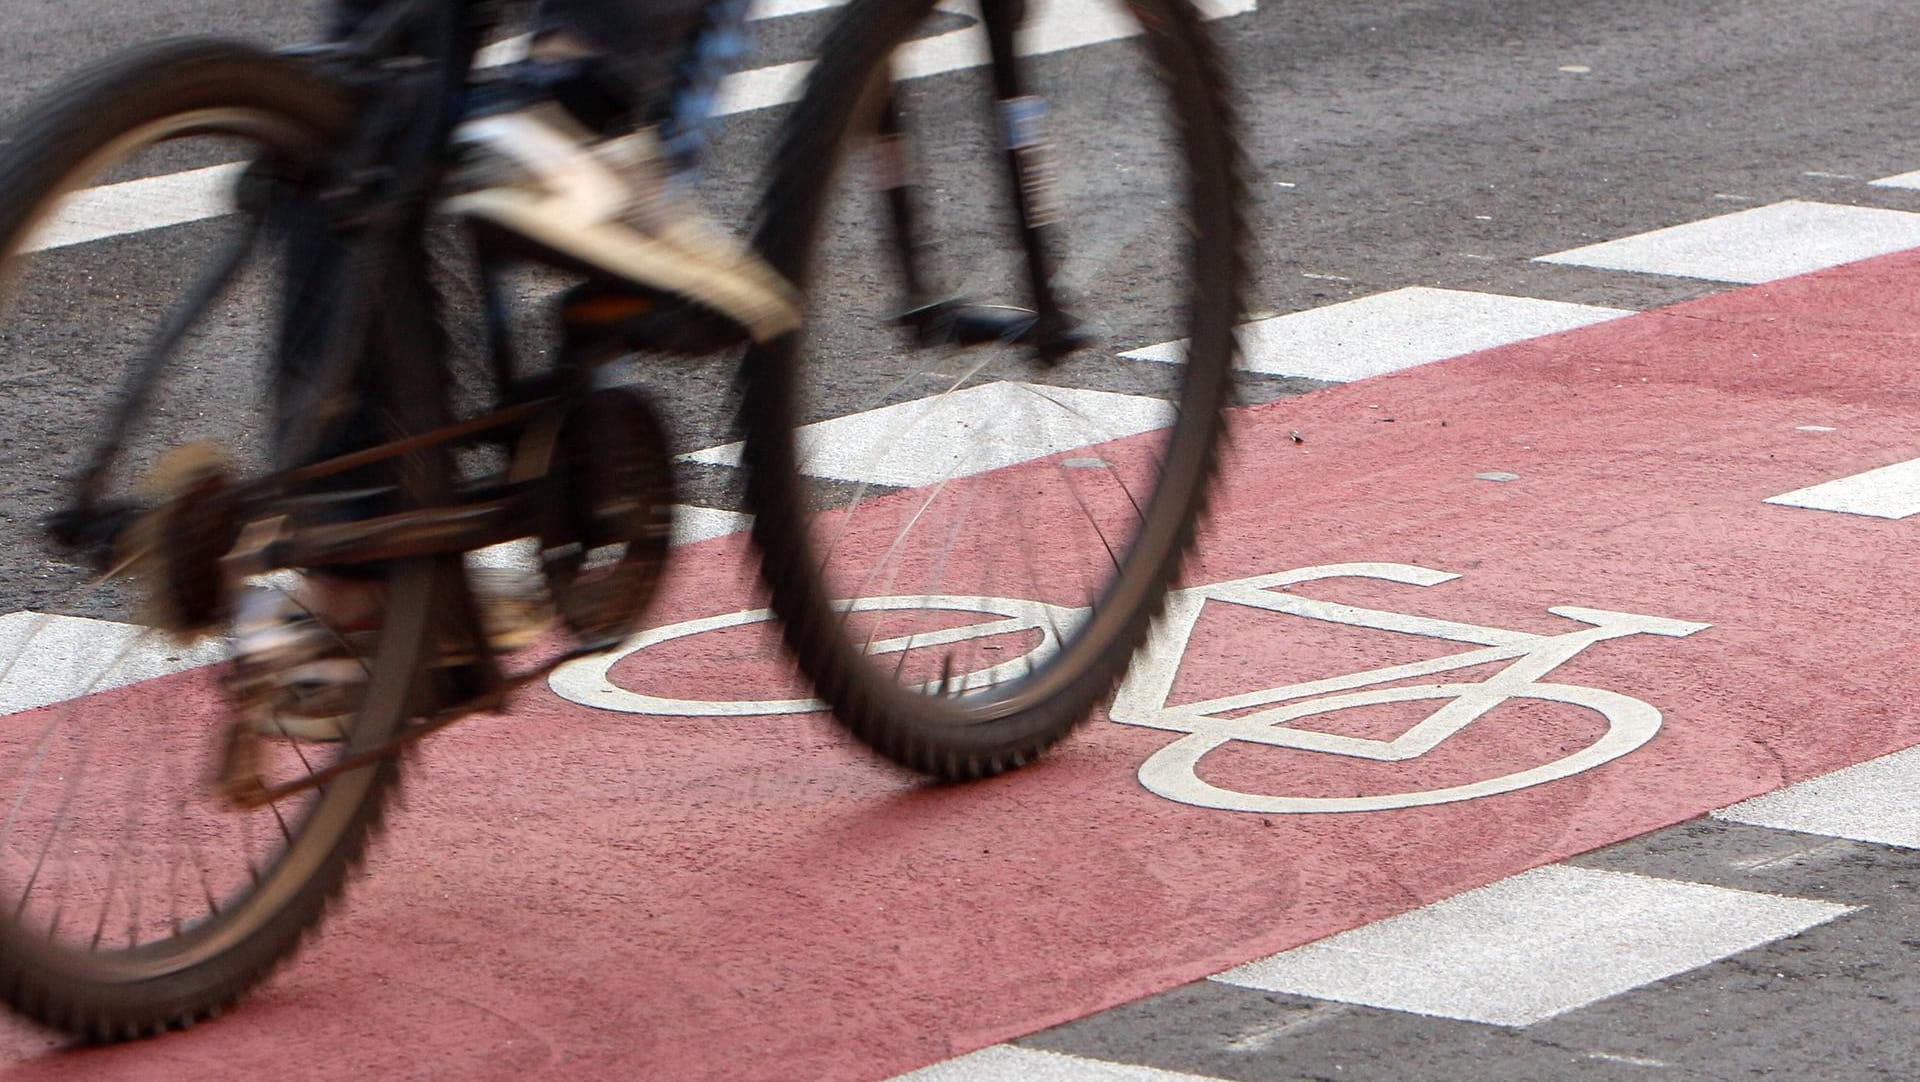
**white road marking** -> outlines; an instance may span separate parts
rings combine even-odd
[[[1903,519],[1920,513],[1920,458],[1890,465],[1800,489],[1766,499],[1765,503],[1889,519]]]
[[[1870,182],[1870,186],[1907,189],[1920,189],[1920,171],[1913,171],[1879,179]]]
[[[971,475],[1166,426],[1174,418],[1171,404],[1156,398],[1007,381],[990,383],[942,395],[884,407],[803,426],[797,433],[803,471],[812,476],[911,488]],[[731,466],[740,464],[743,444],[737,442],[680,456],[685,461]]]
[[[894,1077],[888,1082],[1222,1082],[1215,1076],[1202,1076],[1142,1066],[1117,1063],[1010,1045],[997,1045]]]
[[[1556,669],[1599,643],[1643,634],[1681,639],[1709,628],[1707,624],[1571,606],[1553,606],[1548,611],[1586,626],[1536,634],[1322,601],[1296,594],[1294,588],[1317,582],[1362,579],[1426,588],[1460,578],[1456,574],[1401,563],[1351,563],[1304,568],[1173,591],[1142,655],[1135,660],[1108,710],[1111,721],[1185,734],[1145,759],[1137,774],[1143,787],[1164,798],[1204,808],[1275,814],[1379,811],[1479,798],[1555,781],[1602,765],[1644,746],[1660,729],[1662,715],[1652,704],[1615,691],[1545,680]],[[1606,729],[1590,745],[1539,749],[1542,762],[1509,773],[1428,789],[1404,789],[1390,781],[1381,790],[1326,797],[1237,790],[1207,779],[1202,760],[1227,746],[1263,746],[1387,763],[1409,762],[1428,754],[1513,699],[1558,702],[1594,711],[1606,719]],[[1197,702],[1187,693],[1176,704],[1172,688],[1202,616],[1235,610],[1277,613],[1339,625],[1479,646],[1474,650],[1356,672],[1335,673],[1277,687],[1254,688]],[[1405,702],[1436,702],[1433,711],[1388,740],[1323,731],[1313,720],[1338,711]],[[1492,663],[1506,664],[1477,682],[1404,683],[1410,679],[1478,669]]]
[[[1787,201],[1538,257],[1541,262],[1749,284],[1763,283],[1920,246],[1920,213],[1799,201]]]
[[[1244,367],[1254,372],[1347,382],[1623,317],[1631,311],[1528,298],[1425,287],[1410,287],[1244,324],[1240,331]],[[1185,354],[1183,340],[1121,354],[1129,359],[1178,362]]]
[[[61,702],[83,694],[114,689],[219,661],[226,655],[223,642],[204,641],[185,646],[172,642],[166,635],[132,624],[24,611],[0,617],[0,705],[0,714],[11,714]],[[93,682],[108,665],[112,667],[97,683]]]
[[[754,0],[749,7],[747,18],[749,22],[785,17],[844,6],[847,0]],[[482,49],[476,54],[475,65],[479,68],[492,68],[515,62],[525,57],[531,40],[531,35],[522,34],[496,42]]]
[[[1852,911],[1849,906],[1556,864],[1534,870],[1399,916],[1229,970],[1212,978],[1220,983],[1494,1025],[1525,1026],[1799,932]]]
[[[74,194],[58,216],[59,226],[39,235],[26,251],[45,250],[216,217],[231,210],[230,188],[237,164],[88,189]],[[1023,54],[1045,54],[1123,39],[1139,31],[1111,0],[1052,0],[1040,6],[1019,40]],[[740,71],[724,80],[718,92],[716,115],[725,116],[778,106],[798,99],[812,61],[801,61]],[[986,64],[984,33],[975,25],[912,42],[895,54],[895,71],[901,79],[915,79]],[[762,0],[751,17],[770,18],[838,6],[844,0]],[[482,66],[497,66],[525,55],[524,36],[493,44],[478,55]],[[1257,10],[1257,0],[1201,0],[1207,19],[1220,19]]]
[[[1021,55],[1040,55],[1124,39],[1138,33],[1137,25],[1116,4],[1103,0],[1049,0],[1035,8],[1017,43]],[[989,62],[984,32],[976,25],[916,40],[898,49],[893,59],[895,74],[899,79],[917,79],[984,65]],[[812,61],[795,62],[744,71],[727,79],[720,89],[718,111],[722,116],[781,105],[797,99]],[[1214,20],[1257,11],[1257,0],[1198,0],[1205,19]]]
[[[1037,633],[1038,639],[1023,654],[980,659],[980,667],[949,675],[955,693],[1016,679],[1030,670],[1028,665],[1059,651],[1061,629],[1077,627],[1089,610],[1056,606],[1033,600],[971,596],[922,595],[859,598],[836,605],[850,612],[930,611],[974,616],[972,620],[940,630],[895,635],[865,644],[866,654],[878,656],[998,636]],[[550,675],[549,687],[563,699],[600,710],[671,717],[737,717],[816,713],[830,708],[814,698],[764,699],[686,699],[657,695],[612,679],[613,670],[629,658],[660,645],[715,632],[773,623],[773,611],[762,608],[702,617],[641,630],[616,649],[563,664]]]
[[[1920,777],[1920,748],[1913,748],[1859,764],[1712,812],[1714,818],[1752,825],[1916,849],[1920,849]]]
[[[740,532],[749,528],[752,522],[751,514],[680,504],[674,510],[672,541],[674,545],[690,544]]]
[[[675,505],[669,544],[676,546],[699,542],[742,531],[750,526],[753,517],[747,514],[689,505]],[[539,566],[539,545],[533,538],[522,538],[474,551],[467,556],[467,563],[473,567],[507,567],[531,570]],[[281,588],[290,588],[292,582],[283,580]],[[282,575],[293,576],[293,572],[281,572]]]
[[[0,616],[0,715],[34,709],[84,694],[100,692],[226,660],[230,648],[224,638],[211,638],[184,645],[173,642],[167,635],[136,624],[22,611]],[[739,532],[751,524],[751,515],[684,505],[676,507],[672,544],[683,545]],[[534,542],[524,539],[476,551],[468,558],[474,567],[534,567],[538,558]],[[265,577],[280,589],[293,589],[295,573],[288,571]],[[96,684],[93,680],[107,664],[114,668]]]
[[[244,165],[235,163],[215,166],[91,188],[72,194],[27,240],[22,251],[37,252],[221,216],[234,210],[233,187]]]

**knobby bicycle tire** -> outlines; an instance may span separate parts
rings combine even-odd
[[[320,921],[381,822],[383,803],[398,778],[398,764],[390,759],[341,776],[321,788],[295,826],[282,823],[287,845],[265,870],[247,869],[251,878],[207,915],[144,943],[131,934],[124,949],[101,950],[98,931],[91,945],[52,941],[59,910],[46,927],[26,920],[29,878],[17,904],[0,902],[0,998],[42,1023],[95,1040],[129,1039],[185,1025],[216,1014],[267,976]],[[352,124],[354,105],[342,92],[298,63],[243,45],[211,40],[160,43],[113,58],[57,89],[19,121],[0,150],[0,305],[10,264],[20,270],[28,235],[67,190],[95,182],[101,170],[138,143],[226,125],[256,137],[263,147],[296,163],[323,161]],[[412,561],[391,569],[391,616],[373,648],[369,688],[349,739],[323,754],[352,754],[390,736],[415,705],[437,575],[432,561]],[[139,741],[136,722],[165,727],[176,720],[164,702],[125,722],[125,741]],[[211,746],[200,783],[211,790],[215,763]],[[111,885],[100,909],[102,929],[114,904]]]
[[[1045,663],[977,701],[949,692],[946,672],[915,687],[895,674],[906,658],[890,662],[870,653],[849,624],[850,601],[822,570],[823,549],[811,526],[814,512],[802,473],[800,379],[806,330],[751,350],[743,362],[742,427],[754,537],[761,552],[763,577],[797,663],[847,730],[889,760],[942,779],[961,780],[993,775],[1029,762],[1067,735],[1112,691],[1147,634],[1191,546],[1217,466],[1235,351],[1233,332],[1245,276],[1242,165],[1218,57],[1195,10],[1184,0],[1129,0],[1154,67],[1161,76],[1185,158],[1183,194],[1193,233],[1187,371],[1176,398],[1178,417],[1166,445],[1165,472],[1144,505],[1138,534],[1123,554],[1111,554],[1118,570],[1086,610],[1091,614]],[[827,204],[850,142],[866,130],[889,59],[933,9],[932,0],[853,0],[827,35],[803,97],[786,123],[761,209],[756,243],[773,266],[813,297],[811,277]],[[819,363],[860,364],[861,358],[837,357]]]

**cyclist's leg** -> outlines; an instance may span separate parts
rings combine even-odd
[[[690,174],[698,165],[720,80],[747,55],[747,0],[548,0],[541,11],[542,27],[581,42],[595,54],[600,73],[621,93],[639,124],[656,126],[677,173]]]
[[[350,302],[353,254],[346,238],[329,224],[326,209],[303,192],[289,192],[276,206],[285,240],[285,281],[271,381],[273,404],[271,446],[278,468],[296,468],[375,445],[393,437],[376,409],[373,383],[396,336],[370,332],[373,325],[395,313],[392,304],[432,305],[429,295],[370,297],[354,328],[343,325],[341,306]],[[355,636],[378,628],[385,618],[387,567],[372,564],[302,572],[290,584],[242,592],[232,614],[237,686],[273,706],[259,714],[266,733],[308,739],[337,739],[366,686],[366,667],[356,655]],[[391,477],[380,467],[366,467],[315,481],[304,494],[324,502],[307,513],[321,521],[371,517],[394,509],[381,494],[390,490]],[[389,0],[336,0],[327,16],[328,40],[343,40]],[[421,252],[416,275],[424,284],[428,264]],[[341,335],[353,335],[357,341],[343,350]]]
[[[544,259],[585,271],[603,287],[664,292],[693,300],[765,340],[795,326],[799,314],[790,288],[728,232],[708,225],[677,179],[692,175],[719,80],[744,50],[744,0],[548,0],[542,5],[529,59],[511,81],[531,93],[506,107],[481,111],[456,135],[469,151],[468,189],[448,201],[448,208],[530,247]]]
[[[512,72],[509,83],[530,102],[557,101],[569,114],[582,143],[666,121],[679,138],[677,159],[692,160],[710,96],[728,60],[738,53],[738,35],[725,17],[727,0],[709,6],[698,0],[547,0],[538,11],[531,57]],[[281,467],[293,467],[360,449],[389,438],[366,393],[384,358],[377,355],[337,355],[338,306],[349,291],[351,253],[314,202],[294,198],[287,206],[288,271],[273,383],[275,395],[274,448]],[[279,732],[314,737],[338,735],[337,720],[351,709],[364,678],[348,654],[348,634],[377,625],[382,620],[384,572],[371,566],[305,574],[289,594],[250,594],[235,617],[238,660],[281,690],[280,700],[311,706],[304,716],[278,718]],[[544,623],[544,606],[528,604],[538,585],[530,580],[477,582],[485,617],[501,642],[523,637],[527,625]],[[328,29],[335,41],[347,37],[389,0],[335,0]],[[376,469],[341,475],[326,482],[331,493],[381,489],[384,478]],[[346,519],[386,511],[377,501],[336,500],[329,513]],[[712,263],[738,260],[734,251],[707,245],[698,254]],[[316,442],[310,422],[316,415],[335,418]],[[343,362],[355,366],[351,376],[328,370]],[[376,350],[391,337],[375,334],[367,344]],[[683,97],[670,92],[678,84],[689,88]]]

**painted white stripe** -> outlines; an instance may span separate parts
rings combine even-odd
[[[670,542],[674,546],[695,543],[739,532],[748,528],[752,521],[752,515],[690,505],[674,505]],[[539,544],[533,538],[522,538],[474,551],[467,556],[467,563],[473,567],[504,567],[534,569],[539,566]],[[279,572],[286,577],[277,583],[281,589],[291,589],[296,581],[294,572]]]
[[[90,189],[76,193],[58,217],[68,226],[50,231],[27,250],[43,250],[196,221],[226,213],[231,207],[229,191],[235,166],[220,166],[145,180]],[[1050,0],[1031,18],[1019,42],[1024,54],[1044,54],[1117,40],[1139,32],[1112,0]],[[719,89],[715,115],[725,116],[777,106],[798,100],[811,60],[745,70],[726,78]],[[895,73],[902,79],[920,78],[986,64],[984,34],[976,25],[909,43],[895,54]],[[765,0],[757,17],[768,18],[837,6],[845,0]],[[497,66],[525,55],[525,37],[495,43],[480,53],[482,66]],[[1257,10],[1257,0],[1200,0],[1208,19],[1220,19]]]
[[[802,426],[797,433],[803,472],[812,476],[911,488],[971,475],[1166,426],[1173,420],[1172,404],[1152,397],[1011,382],[992,383]],[[743,444],[738,442],[681,456],[686,461],[728,466],[739,465]]]
[[[1850,911],[1850,906],[1563,865],[1540,868],[1414,911],[1227,971],[1211,979],[1231,985],[1504,1026],[1528,1025],[1818,925]]]
[[[1038,7],[1021,33],[1017,47],[1022,55],[1046,54],[1124,39],[1138,33],[1137,25],[1116,5],[1106,0],[1053,0]],[[983,30],[976,25],[912,41],[898,50],[893,59],[895,76],[906,81],[985,65],[989,59]],[[797,100],[813,62],[799,61],[744,71],[728,78],[720,87],[717,114],[723,116],[777,106]],[[1207,20],[1221,19],[1257,10],[1257,0],[1201,0],[1200,5]]]
[[[136,624],[23,611],[0,616],[0,715],[24,711],[225,660],[229,648],[225,639],[206,639],[182,646],[164,634]],[[683,545],[739,532],[751,524],[751,515],[685,505],[676,507],[672,544]],[[475,567],[535,567],[538,549],[529,538],[476,551],[468,558]],[[296,586],[295,572],[277,572],[265,581],[284,590]],[[107,665],[113,668],[95,684],[95,679]]]
[[[785,17],[844,6],[847,0],[754,0],[749,7],[747,18],[749,22]],[[479,50],[475,59],[475,66],[483,69],[503,66],[525,58],[533,35],[524,34],[498,41]]]
[[[1511,296],[1423,287],[1410,287],[1245,324],[1240,330],[1243,365],[1253,372],[1347,382],[1631,315],[1625,310]],[[1132,359],[1178,362],[1185,356],[1185,340],[1121,354]]]
[[[87,693],[105,691],[222,660],[226,651],[223,643],[202,641],[186,647],[173,642],[165,635],[137,625],[25,611],[0,617],[0,706],[0,715],[51,705]]]
[[[895,1077],[888,1082],[1222,1082],[1215,1076],[1202,1076],[1135,1065],[1122,1064],[1009,1045],[997,1045]]]
[[[1799,201],[1788,201],[1538,257],[1541,262],[1749,284],[1763,283],[1920,246],[1920,213]]]
[[[1740,823],[1916,849],[1920,849],[1920,780],[1920,747],[1861,763],[1712,813],[1717,818]]]
[[[1920,189],[1920,171],[1914,171],[1887,177],[1869,182],[1873,186],[1907,189]]]
[[[233,210],[232,190],[243,165],[227,164],[97,187],[71,194],[47,221],[41,224],[23,246],[25,252],[41,251],[221,216]]]
[[[694,543],[740,532],[750,527],[753,517],[749,514],[680,504],[674,510],[672,533],[672,544],[679,545]]]
[[[1891,519],[1902,519],[1920,513],[1920,458],[1879,468],[1768,498],[1765,503]]]

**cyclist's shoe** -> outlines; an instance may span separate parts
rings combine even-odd
[[[377,630],[384,615],[385,585],[381,580],[355,580],[309,573],[295,592],[259,590],[243,596],[234,620],[234,665],[228,688],[235,707],[259,735],[307,742],[343,741],[366,691]],[[552,625],[554,614],[539,575],[511,569],[471,567],[466,574],[491,648],[504,652],[531,645]],[[443,665],[457,665],[474,659],[445,653],[438,661]]]
[[[600,140],[557,104],[545,102],[467,120],[454,133],[468,161],[458,181],[465,190],[447,201],[447,208],[532,249],[542,259],[642,288],[683,296],[740,324],[754,340],[765,341],[794,329],[801,318],[796,290],[749,249],[705,218],[690,200],[675,192],[652,130]]]

